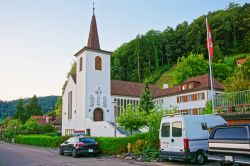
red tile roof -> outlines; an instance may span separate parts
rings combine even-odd
[[[203,74],[205,75],[196,76],[198,77],[193,77],[185,81],[184,83],[191,82],[198,82],[200,83],[199,88],[211,88],[211,83],[209,74]],[[224,88],[223,84],[219,82],[219,81],[214,78],[213,79],[213,88],[217,90],[224,90]]]
[[[150,85],[150,87],[151,93],[154,98],[164,97],[165,96],[169,96],[177,94],[186,93],[194,91],[211,89],[210,82],[210,78],[208,74],[207,74],[199,76],[190,78],[185,81],[181,84],[176,86],[165,89],[160,89],[158,86],[154,85]],[[145,83],[140,83],[127,81],[115,80],[111,80],[111,95],[123,96],[134,97],[140,97],[144,89],[145,85]],[[192,89],[181,90],[181,86],[186,83],[190,83],[188,82],[194,82],[198,83],[198,85]],[[213,79],[214,90],[224,90],[224,86],[217,80]],[[71,75],[71,76],[76,84],[77,77],[76,79],[76,75]]]
[[[144,89],[145,85],[144,83],[131,82],[127,81],[115,80],[111,80],[111,95],[125,96],[136,97],[140,97]],[[154,97],[157,94],[160,89],[158,86],[155,85],[151,85],[149,86],[152,94]]]
[[[210,89],[211,88],[210,83],[210,78],[208,74],[207,74],[191,78],[182,83],[195,82],[200,83],[195,88],[191,89],[183,90],[181,92],[181,85],[178,85],[170,88],[164,89],[160,89],[158,86],[154,85],[150,85],[150,87],[151,93],[154,98],[156,98],[173,95],[176,94],[185,93],[194,91],[206,89]],[[111,95],[127,96],[136,97],[140,97],[141,93],[142,93],[145,86],[145,84],[141,83],[131,82],[127,81],[111,80]],[[223,86],[220,82],[215,79],[214,80],[214,89],[219,90],[224,90]]]

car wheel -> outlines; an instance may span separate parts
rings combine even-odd
[[[201,152],[197,154],[195,158],[195,163],[199,165],[203,165],[206,161],[206,158],[203,153],[202,154]]]
[[[75,158],[78,156],[76,149],[73,149],[72,152],[72,157]]]
[[[59,153],[60,155],[64,155],[63,149],[60,147],[59,149]]]

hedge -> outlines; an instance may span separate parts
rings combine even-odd
[[[120,154],[126,152],[127,152],[127,147],[128,143],[134,144],[137,140],[144,140],[149,142],[150,147],[154,148],[158,148],[158,138],[159,137],[154,134],[150,133],[140,133],[142,134],[137,134],[132,136],[126,137],[116,137],[118,138],[110,137],[93,137],[98,143],[103,154],[107,154],[111,155],[116,154]],[[16,136],[15,141],[16,143],[32,145],[46,147],[57,147],[67,139],[70,137],[59,136],[61,137],[57,136],[39,135],[20,135]]]
[[[128,137],[120,137],[116,138],[112,137],[94,137],[95,139],[98,143],[103,154],[109,154],[111,155],[116,154],[120,154],[126,152],[127,152],[127,147],[128,143],[134,144],[136,141],[137,140],[144,140],[148,142],[149,142],[150,147],[159,149],[158,148],[158,136],[148,133],[140,133],[142,134],[138,134]]]
[[[17,135],[15,139],[15,143],[25,144],[38,146],[47,147],[59,147],[60,144],[65,141],[68,137],[58,136],[54,136],[40,135]]]

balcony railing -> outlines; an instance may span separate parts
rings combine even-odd
[[[246,90],[242,91],[229,93],[226,93],[218,94],[214,96],[214,105],[216,109],[220,108],[237,107],[249,107],[250,105],[250,90]]]

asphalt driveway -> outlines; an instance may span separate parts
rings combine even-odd
[[[123,160],[115,158],[111,156],[103,156],[101,155],[97,157],[85,157],[85,156],[77,158],[73,158],[69,155],[61,156],[58,153],[58,149],[52,148],[45,148],[26,145],[12,144],[0,142],[0,166],[136,166],[159,165],[157,166],[166,165],[172,166],[177,165],[193,165],[185,162],[176,161],[166,162],[153,162],[149,163],[145,162],[139,162],[131,160]],[[205,165],[216,165],[217,163],[211,162]]]

